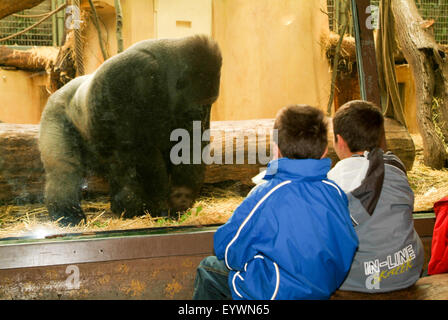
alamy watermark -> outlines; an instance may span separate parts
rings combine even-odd
[[[69,30],[74,29],[80,29],[83,22],[81,19],[81,11],[79,7],[74,5],[68,5],[65,11],[67,16],[65,23],[65,27]]]
[[[76,290],[80,288],[80,274],[78,266],[74,265],[70,265],[66,267],[65,273],[69,275],[66,279],[65,282],[65,286],[67,290]]]
[[[170,141],[177,142],[171,149],[170,154],[171,163],[175,165],[184,164],[199,164],[203,163],[208,165],[213,164],[256,164],[267,165],[273,156],[273,142],[278,142],[278,131],[275,129],[262,128],[250,129],[231,129],[215,130],[211,136],[212,130],[208,129],[202,132],[202,128],[201,121],[193,121],[192,137],[187,129],[180,128],[176,129],[171,132]],[[204,148],[203,145],[208,142]],[[216,143],[211,142],[212,140]]]
[[[369,14],[369,15],[366,21],[366,27],[370,30],[376,30],[380,29],[380,10],[379,6],[373,5],[371,5],[366,8],[366,13]]]

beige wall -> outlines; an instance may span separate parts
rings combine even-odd
[[[121,1],[123,13],[123,33],[124,47],[126,48],[139,41],[155,37],[154,14],[154,0],[123,0]],[[111,36],[115,38],[115,35]]]
[[[139,41],[154,38],[164,38],[181,37],[199,33],[211,34],[211,16],[212,0],[121,0],[123,19],[123,27],[122,31],[124,46],[125,49]],[[105,0],[103,1],[94,1],[100,21],[100,27],[104,38],[107,39],[106,49],[110,57],[117,53],[116,25],[116,17],[114,4],[114,0]],[[84,61],[86,73],[91,73],[97,69],[104,60],[101,51],[98,39],[97,31],[91,20],[84,32],[85,45],[84,48]],[[89,11],[90,6],[87,0],[83,0],[82,5],[83,9]]]
[[[308,104],[323,108],[328,101],[330,82],[330,74],[327,61],[319,43],[322,31],[328,32],[328,17],[319,10],[324,9],[326,1],[294,0],[275,1],[269,0],[213,0],[213,35],[220,45],[223,53],[223,65],[220,96],[212,111],[212,120],[232,120],[262,118],[272,118],[280,108],[288,104]]]
[[[42,110],[48,97],[46,90],[46,80],[47,78],[45,74],[14,70],[5,70],[0,68],[0,121],[11,123],[30,124],[35,124],[39,123]]]
[[[123,25],[122,32],[124,49],[139,41],[155,37],[154,12],[154,0],[121,0],[123,20]],[[103,38],[107,40],[105,45],[108,55],[113,57],[117,52],[116,23],[116,16],[114,4],[114,0],[106,0],[104,1],[94,1],[99,19]],[[84,49],[84,57],[85,73],[88,74],[93,72],[104,62],[99,43],[97,31],[91,20],[83,33],[85,42]],[[83,0],[82,7],[85,10],[90,10],[90,6],[87,0]]]
[[[330,85],[330,69],[320,45],[321,34],[328,31],[328,18],[320,9],[326,10],[326,0],[162,0],[121,0],[123,12],[123,35],[125,48],[140,40],[157,37],[182,36],[184,32],[195,33],[211,33],[222,49],[223,63],[220,97],[212,109],[212,120],[230,120],[264,118],[273,118],[280,107],[293,103],[305,103],[326,109]],[[0,69],[0,121],[22,123],[38,123],[47,97],[44,89],[46,76],[23,71],[8,71]],[[107,39],[107,49],[110,55],[116,54],[116,28],[114,0],[94,1],[101,20],[102,33]],[[406,120],[411,132],[417,132],[414,82],[408,67],[397,67],[398,82],[405,83],[405,106]],[[90,23],[85,30],[84,60],[86,73],[92,73],[103,61],[94,24]],[[191,21],[191,28],[176,24],[176,21]],[[88,0],[82,0],[83,9],[89,7]]]
[[[212,0],[156,0],[155,5],[156,17],[155,15],[156,25],[156,38],[166,38],[183,37],[195,34],[202,34],[211,35],[212,31]]]
[[[292,0],[273,1],[269,0],[122,0],[123,16],[123,35],[125,48],[138,41],[150,38],[161,38],[180,37],[198,33],[211,34],[220,45],[224,56],[220,97],[212,108],[212,120],[230,120],[274,117],[278,109],[287,104],[296,103],[305,103],[324,108],[328,100],[331,74],[324,54],[319,44],[322,32],[328,32],[328,17],[319,10],[325,7],[326,1]],[[101,20],[103,33],[108,39],[108,50],[110,54],[116,54],[115,14],[113,0],[95,1],[99,6],[97,10]],[[90,24],[86,31],[85,63],[87,74],[92,72],[103,62],[94,25]]]
[[[83,60],[86,74],[92,73],[94,71],[104,62],[98,39],[98,33],[91,19],[83,31],[84,41],[84,49]],[[109,56],[115,55],[117,51],[115,32],[116,25],[115,18],[115,11],[113,7],[105,6],[97,9],[100,21],[100,27],[104,38],[108,40],[105,44],[105,48]]]

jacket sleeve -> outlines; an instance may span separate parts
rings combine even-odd
[[[265,229],[269,227],[265,215],[265,211],[270,209],[261,206],[257,208],[257,197],[249,197],[237,208],[232,216],[227,223],[220,227],[215,234],[214,239],[214,247],[216,256],[220,259],[225,261],[227,267],[232,270],[243,270],[245,264],[257,254],[257,247],[252,244],[256,243],[258,247],[260,245],[269,242],[269,236],[275,234],[274,231]]]

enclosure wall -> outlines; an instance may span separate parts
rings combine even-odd
[[[297,103],[309,104],[323,108],[328,102],[331,75],[328,64],[320,44],[321,32],[328,32],[328,17],[320,9],[326,9],[326,1],[292,0],[279,1],[263,0],[214,0],[213,5],[213,35],[220,45],[224,56],[223,64],[220,96],[212,111],[212,120],[238,120],[262,118],[272,118],[280,108],[288,104]]]
[[[43,73],[35,73],[17,70],[5,70],[0,68],[0,121],[12,123],[29,124],[39,124],[41,113],[48,97],[46,89],[46,82],[47,76]]]

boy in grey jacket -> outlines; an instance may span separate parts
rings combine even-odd
[[[412,215],[414,200],[414,195],[408,183],[405,167],[398,157],[389,152],[385,153],[379,147],[384,121],[381,111],[372,104],[365,101],[351,101],[340,108],[336,113],[333,120],[334,139],[334,148],[340,160],[329,173],[328,178],[336,182],[347,194],[352,221],[359,239],[359,246],[347,277],[339,289],[344,290],[374,293],[391,291],[406,288],[414,284],[420,277],[424,260],[423,246],[419,237],[414,228]]]

